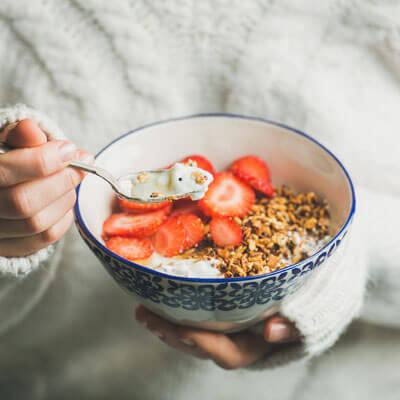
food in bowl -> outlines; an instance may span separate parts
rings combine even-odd
[[[103,231],[107,248],[122,257],[167,274],[186,277],[223,278],[247,277],[269,273],[306,259],[323,247],[330,240],[329,229],[330,215],[327,201],[319,198],[313,191],[296,193],[286,185],[272,186],[269,169],[265,161],[254,155],[242,157],[234,161],[226,171],[216,173],[210,161],[202,156],[192,155],[168,168],[174,172],[183,170],[182,166],[187,165],[207,181],[209,185],[202,200],[185,199],[172,202],[145,204],[118,199],[120,212],[113,214],[104,222]],[[141,177],[135,184],[135,191],[142,185],[150,193],[153,189],[148,185],[149,179]]]
[[[251,276],[224,278],[205,275],[198,277],[187,277],[147,266],[140,260],[131,261],[108,249],[103,238],[103,222],[118,209],[112,188],[103,181],[89,174],[78,188],[75,208],[76,226],[84,242],[115,283],[135,300],[171,322],[225,333],[242,331],[279,311],[282,302],[305,287],[308,281],[324,271],[329,275],[352,249],[349,245],[355,211],[356,198],[350,176],[340,161],[327,149],[307,134],[288,126],[258,118],[224,114],[189,116],[155,123],[132,130],[106,145],[96,156],[96,164],[108,170],[116,176],[123,176],[134,170],[152,170],[194,153],[203,154],[212,161],[216,170],[223,171],[237,158],[246,154],[255,154],[268,161],[273,185],[277,194],[278,187],[285,184],[297,193],[315,192],[329,204],[329,241],[312,255],[304,260],[269,273]],[[180,201],[168,204],[172,207],[167,218],[181,212],[196,214],[204,218],[198,202]],[[166,257],[170,261],[187,263],[192,261]],[[143,210],[136,211],[143,214]]]

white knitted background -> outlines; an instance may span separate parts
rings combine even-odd
[[[399,136],[400,72],[400,3],[395,0],[279,0],[168,0],[82,0],[1,0],[0,5],[0,105],[24,103],[47,115],[59,125],[66,136],[83,148],[95,152],[113,138],[141,124],[165,118],[201,112],[233,112],[264,117],[293,125],[318,138],[341,158],[359,186],[359,217],[366,252],[356,260],[358,269],[350,262],[341,288],[349,288],[349,297],[338,305],[331,318],[310,320],[313,310],[307,306],[300,314],[289,304],[285,305],[286,312],[305,332],[308,355],[319,353],[333,342],[358,310],[364,288],[362,284],[366,269],[373,279],[364,312],[365,318],[376,323],[397,325],[400,300],[397,280],[399,276],[398,205],[400,190]],[[71,255],[60,254],[60,268],[49,289],[40,275],[44,271],[55,271],[55,262],[42,264],[20,260],[7,270],[16,276],[35,270],[19,283],[9,277],[3,281],[0,291],[0,321],[6,321],[2,343],[7,343],[7,349],[0,346],[0,370],[7,368],[7,382],[25,398],[24,387],[31,399],[66,398],[60,391],[82,398],[106,398],[122,391],[121,398],[135,398],[134,386],[140,389],[140,398],[204,398],[210,395],[209,383],[214,381],[212,394],[221,398],[243,398],[243,387],[252,387],[254,398],[262,398],[266,394],[255,371],[226,375],[207,364],[194,362],[152,342],[127,316],[132,302],[111,286],[109,279],[81,243],[73,236]],[[268,398],[292,399],[303,376],[303,369],[286,367],[284,381],[276,372],[261,377],[268,380]],[[344,278],[339,267],[334,278],[323,280],[326,293],[320,306],[329,305],[329,295],[338,290],[334,283]],[[159,376],[159,385],[144,385],[146,370],[149,377]],[[178,370],[167,368],[172,359]],[[298,356],[284,356],[285,362]],[[224,379],[225,387],[218,385],[219,379]],[[338,398],[344,398],[338,384]],[[155,351],[145,351],[144,343]],[[9,330],[19,320],[20,325]]]

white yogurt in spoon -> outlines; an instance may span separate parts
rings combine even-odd
[[[172,199],[182,197],[187,194],[194,200],[198,200],[202,198],[207,190],[208,186],[213,180],[213,176],[208,172],[199,168],[180,163],[176,163],[174,166],[166,170],[141,172],[132,175],[128,178],[119,182],[124,192],[129,196],[145,200],[160,197]]]

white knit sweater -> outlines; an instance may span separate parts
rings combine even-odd
[[[165,118],[202,112],[231,112],[264,117],[286,123],[306,131],[328,146],[343,160],[358,184],[359,208],[348,258],[333,271],[322,272],[299,293],[284,302],[281,312],[296,323],[304,336],[302,345],[286,348],[253,367],[258,369],[316,355],[330,347],[360,310],[367,273],[372,280],[362,315],[371,322],[400,326],[400,248],[398,232],[400,194],[398,148],[400,89],[400,7],[397,1],[281,0],[276,2],[268,0],[150,0],[123,1],[89,0],[27,1],[1,0],[0,8],[0,104],[26,103],[33,107],[17,106],[0,109],[0,130],[6,123],[29,117],[36,119],[54,138],[64,134],[79,146],[95,152],[116,136],[142,124]],[[166,399],[203,398],[242,399],[250,389],[254,398],[263,398],[266,386],[272,398],[291,399],[303,375],[303,365],[298,363],[276,370],[224,372],[211,363],[194,360],[166,347],[133,321],[133,300],[120,291],[72,230],[65,241],[26,258],[0,259],[0,395],[3,389],[10,399],[109,399]]]

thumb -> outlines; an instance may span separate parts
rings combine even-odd
[[[12,126],[11,126],[6,135],[6,142],[11,146],[16,148],[27,147],[35,147],[43,144],[47,142],[47,136],[42,130],[36,122],[30,119],[25,119]]]
[[[293,323],[289,321],[285,318],[280,315],[277,315],[270,318],[267,322],[264,327],[264,337],[267,342],[272,343],[289,343],[298,341],[300,338],[300,333]]]

